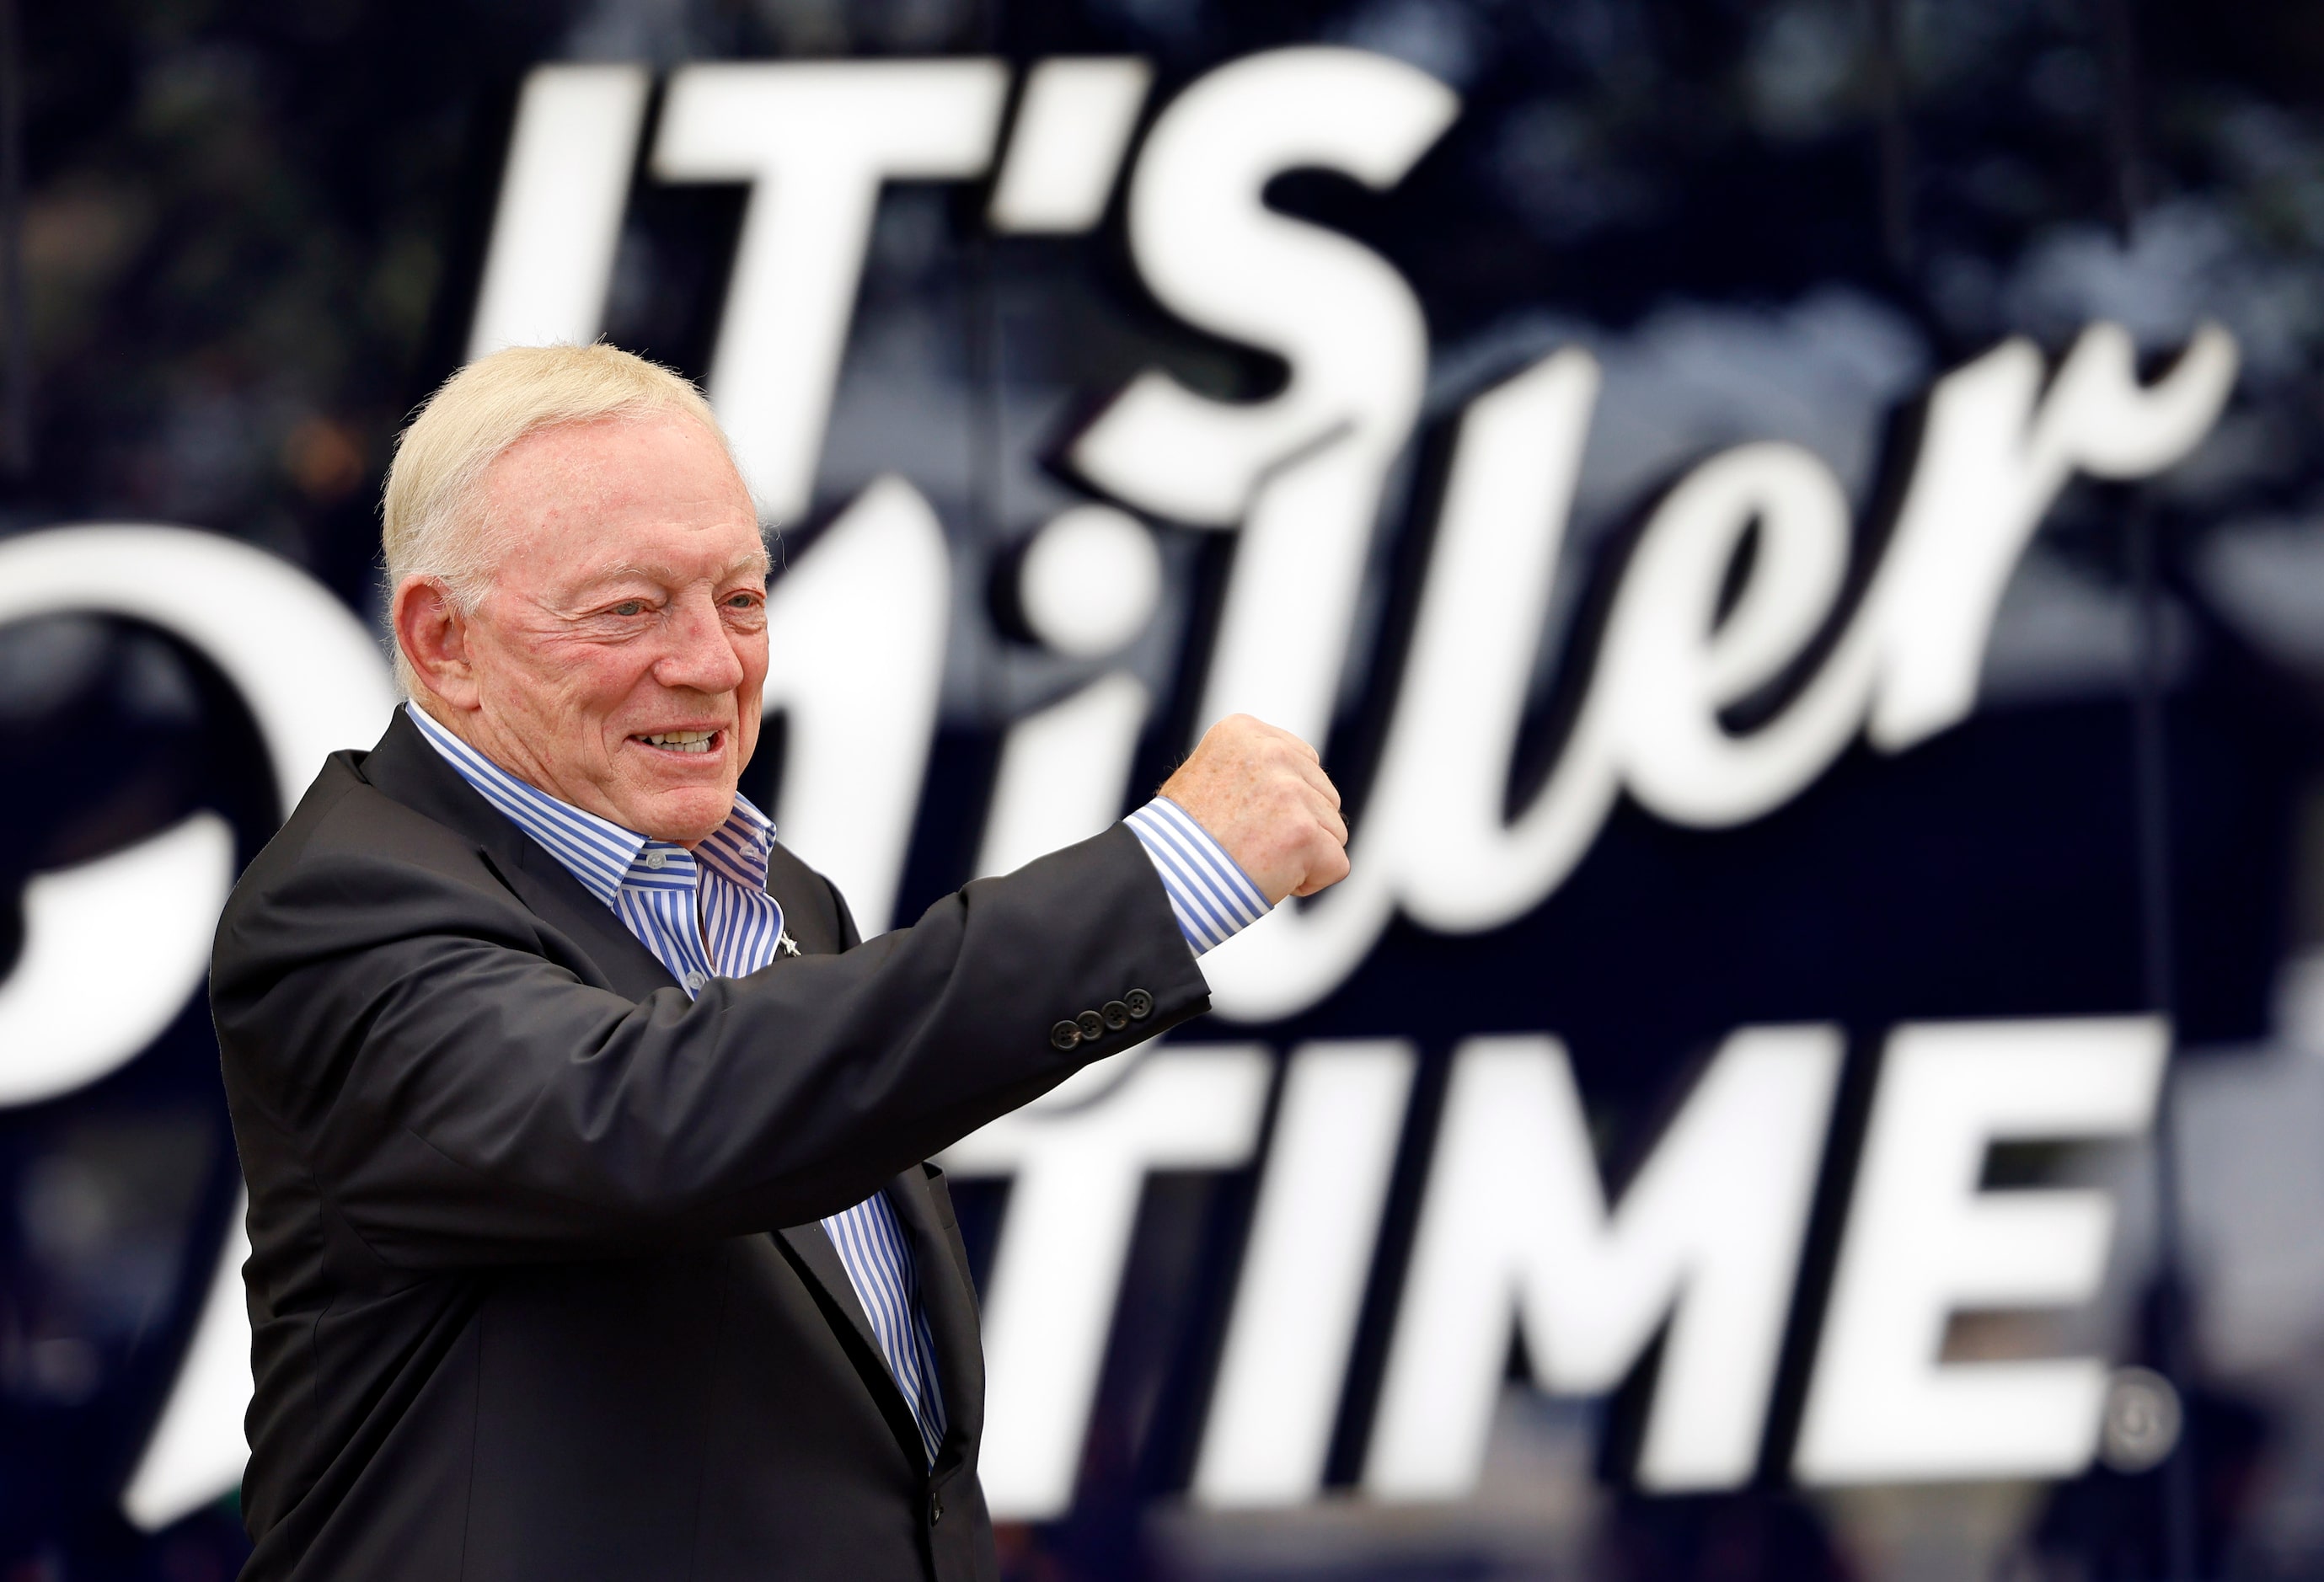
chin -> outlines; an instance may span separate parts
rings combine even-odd
[[[634,827],[654,839],[685,844],[696,843],[719,829],[732,814],[735,793],[730,789],[721,796],[704,791],[659,798],[650,808],[641,810],[641,819]]]

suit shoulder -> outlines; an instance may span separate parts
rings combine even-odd
[[[345,856],[408,860],[455,869],[481,867],[475,841],[401,802],[370,784],[360,772],[364,753],[334,752],[288,819],[244,872],[244,885],[288,873],[304,865]]]
[[[217,941],[222,952],[233,942],[251,943],[296,917],[313,922],[331,913],[379,906],[393,897],[429,892],[490,898],[496,906],[513,903],[473,840],[370,786],[360,773],[361,754],[335,753],[282,827],[253,860],[235,887],[221,917]]]

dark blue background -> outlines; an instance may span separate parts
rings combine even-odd
[[[1283,178],[1271,200],[1360,235],[1412,281],[1440,352],[1537,311],[1618,340],[1680,301],[1751,316],[1838,285],[1905,327],[1932,373],[2022,329],[2057,351],[2071,326],[1994,283],[2061,235],[2135,235],[2158,213],[2208,215],[2249,270],[2312,273],[2324,193],[2324,18],[2300,2],[2065,4],[1250,4],[484,5],[97,0],[22,6],[30,446],[0,485],[0,530],[104,519],[179,521],[257,542],[298,561],[367,615],[376,607],[374,501],[394,428],[459,359],[517,87],[530,64],[581,52],[671,62],[697,55],[1142,52],[1157,63],[1157,104],[1209,66],[1262,47],[1324,39],[1396,50],[1458,80],[1464,115],[1404,185],[1385,198],[1320,174]],[[1400,924],[1344,989],[1267,1037],[1406,1034],[1428,1057],[1334,1470],[1348,1476],[1445,1053],[1471,1032],[1553,1029],[1567,1041],[1617,1176],[1702,1054],[1747,1021],[1839,1020],[1853,1038],[1847,1115],[1862,1108],[1865,1057],[1900,1019],[2123,1012],[2173,1000],[2184,1044],[2221,1046],[2266,1036],[2280,963],[2323,930],[2301,835],[2319,749],[2319,681],[2216,595],[2202,557],[2222,522],[2300,515],[2324,482],[2315,321],[2292,315],[2238,391],[2243,450],[2209,456],[2200,488],[2070,492],[2044,529],[2043,551],[2119,598],[2136,512],[2150,525],[2178,645],[2167,704],[2170,976],[2146,970],[2129,672],[2006,700],[1898,759],[1858,749],[1795,802],[1745,829],[1699,834],[1622,807],[1572,879],[1531,917],[1484,937],[1443,939]],[[241,1540],[224,1508],[148,1540],[115,1510],[206,1280],[234,1178],[206,1019],[192,1007],[146,1055],[99,1086],[0,1119],[0,1577],[186,1578],[230,1574]],[[1065,430],[1014,416],[1037,385],[1102,394],[1155,359],[1219,392],[1264,394],[1283,370],[1160,315],[1138,284],[1115,229],[1070,244],[987,238],[976,191],[917,189],[885,202],[857,332],[919,314],[927,379],[964,392],[964,485],[928,483],[972,582],[999,566],[1062,485],[1035,466]],[[229,688],[169,639],[110,620],[60,618],[0,628],[0,888],[217,807],[254,851],[278,818],[260,751]],[[1120,1577],[1160,1565],[1139,1538],[1141,1502],[1183,1485],[1250,1182],[1167,1177],[1148,1194],[1076,1515],[1055,1530],[1003,1534],[1010,1569],[1024,1577]],[[608,334],[697,376],[706,370],[742,194],[639,185]],[[1609,1577],[1843,1575],[1812,1508],[1770,1476],[1756,1492],[1710,1501],[1619,1499],[1595,1568]],[[987,678],[952,689],[899,916],[965,878],[1005,718],[1075,672],[1035,672],[997,614],[968,643]],[[2029,1547],[2098,1577],[2158,1575],[2162,1478],[2096,1474],[2055,1495]],[[2272,1405],[2209,1390],[2189,1379],[2205,1564],[2228,1563],[2250,1468],[2283,1429]],[[1359,799],[1400,628],[1394,592],[1329,758]],[[1388,525],[1390,565],[1409,569],[1423,545],[1440,410]],[[1215,602],[1224,542],[1175,534],[1193,633]],[[1811,1318],[1852,1139],[1836,1135],[1802,1318]],[[1194,704],[1183,666],[1139,768],[1157,779]],[[1490,1557],[1453,1552],[1369,1575],[1498,1576]],[[964,1191],[972,1240],[988,1248],[1002,1193]],[[1619,520],[1578,534],[1591,565],[1618,565]],[[14,956],[20,923],[0,906],[0,963]],[[1539,699],[1545,759],[1563,693]]]

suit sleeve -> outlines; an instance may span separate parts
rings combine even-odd
[[[261,1107],[344,1222],[386,1264],[411,1269],[609,1255],[810,1221],[860,1201],[897,1173],[1100,1059],[1206,1008],[1207,994],[1148,859],[1120,826],[1100,837],[942,899],[913,924],[835,955],[785,959],[750,977],[715,980],[696,1000],[671,988],[637,1002],[584,982],[540,952],[539,922],[516,898],[388,854],[310,851],[236,896],[221,926],[212,996],[232,1096]],[[1068,1050],[1051,1041],[1055,1025],[1137,990],[1152,997],[1148,1016]]]

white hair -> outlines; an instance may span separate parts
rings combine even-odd
[[[666,368],[613,346],[598,345],[504,348],[462,367],[429,397],[399,437],[383,495],[383,546],[389,597],[414,580],[436,583],[462,612],[473,613],[484,597],[499,557],[499,544],[477,506],[480,484],[492,464],[523,437],[545,428],[616,418],[678,412],[696,418],[725,443],[710,405],[692,383]],[[394,658],[397,682],[409,697],[417,680],[398,642]]]

